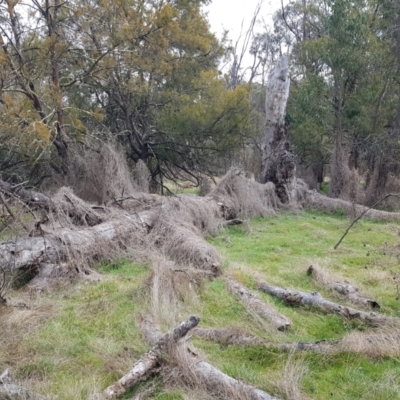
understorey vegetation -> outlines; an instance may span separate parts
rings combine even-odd
[[[257,7],[242,50],[213,35],[204,10],[209,0],[27,1],[0,0],[0,399],[192,399],[283,400],[302,399],[399,399],[400,313],[400,275],[398,165],[400,106],[398,71],[400,64],[400,4],[396,1],[291,1],[274,16],[274,29],[257,36],[254,31],[261,4]],[[247,49],[255,57],[250,69],[241,64]],[[218,69],[230,56],[232,60],[228,74]]]
[[[88,279],[68,283],[62,281],[40,293],[28,290],[9,290],[7,296],[10,307],[0,309],[2,319],[0,365],[12,369],[13,380],[52,399],[86,399],[100,388],[105,388],[131,368],[132,364],[149,348],[140,330],[141,320],[151,315],[166,330],[193,313],[201,316],[200,325],[190,335],[197,354],[229,375],[285,399],[319,399],[340,398],[357,399],[399,399],[399,327],[382,326],[371,327],[364,322],[331,314],[313,307],[289,306],[269,295],[258,292],[259,297],[293,322],[287,331],[276,330],[274,325],[252,313],[228,288],[226,277],[231,277],[249,290],[257,292],[257,282],[263,280],[278,286],[308,292],[318,292],[335,302],[354,307],[345,297],[326,286],[328,281],[354,284],[362,293],[378,301],[381,307],[377,312],[400,318],[396,285],[391,273],[399,272],[398,227],[395,223],[363,221],[349,235],[342,247],[335,251],[332,246],[349,223],[342,215],[328,215],[318,212],[305,211],[298,213],[281,213],[275,217],[260,218],[241,226],[225,228],[210,240],[222,256],[223,277],[211,280],[198,277],[189,269],[172,267],[163,257],[146,264],[133,264],[126,260],[98,264]],[[199,399],[208,397],[171,366],[137,385],[127,398],[144,391],[153,399]],[[159,282],[164,289],[158,296],[171,296],[167,288],[172,279],[178,298],[170,299],[167,306],[158,303],[154,293],[154,276],[160,268],[166,269],[170,275]],[[297,350],[295,343],[314,343],[322,340],[328,341],[315,349]],[[317,281],[306,272],[311,265],[324,276],[325,282]],[[288,344],[287,348],[280,348],[279,344]]]

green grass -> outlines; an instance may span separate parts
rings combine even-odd
[[[39,323],[23,328],[18,346],[6,348],[0,346],[0,370],[11,365],[18,379],[54,399],[85,399],[94,388],[102,389],[121,376],[149,348],[143,341],[136,323],[138,316],[148,305],[146,280],[150,273],[149,267],[122,262],[102,265],[98,268],[105,278],[98,284],[78,283],[70,287],[68,293],[61,289],[44,295],[31,304],[39,310],[48,308],[53,311]],[[224,272],[232,274],[246,286],[255,289],[255,273],[272,284],[307,291],[318,291],[328,298],[330,293],[317,286],[306,273],[308,266],[317,263],[359,285],[381,304],[383,313],[400,317],[400,301],[396,299],[396,284],[390,279],[391,271],[400,272],[399,262],[392,250],[399,240],[399,226],[394,223],[379,223],[363,220],[354,227],[336,252],[333,247],[348,225],[349,221],[340,215],[327,215],[315,212],[296,213],[282,213],[274,218],[258,219],[251,222],[250,227],[230,227],[209,241],[222,253]],[[394,357],[371,359],[358,354],[342,353],[334,355],[294,354],[260,346],[228,346],[196,339],[194,343],[212,363],[230,375],[249,382],[284,399],[284,391],[279,381],[291,379],[287,372],[289,365],[299,362],[308,369],[300,381],[301,390],[314,400],[335,399],[400,399],[400,361]],[[263,293],[259,295],[292,320],[294,326],[286,333],[265,330],[227,290],[223,278],[205,283],[199,294],[199,299],[188,306],[182,305],[184,314],[201,314],[201,327],[239,327],[266,339],[284,342],[339,338],[353,331],[370,329],[361,323],[350,321],[309,308],[291,308]],[[156,389],[154,398],[160,400],[178,400],[184,398],[180,389],[164,390],[161,378],[153,378]]]

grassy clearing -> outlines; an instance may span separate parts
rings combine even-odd
[[[24,301],[30,308],[2,309],[0,316],[2,327],[0,334],[0,370],[10,366],[21,382],[53,399],[84,399],[96,389],[105,387],[129,369],[147,348],[137,327],[137,319],[140,313],[151,308],[148,298],[148,277],[151,273],[149,267],[122,262],[99,267],[104,279],[96,284],[77,283],[68,288],[68,292],[61,288],[32,299],[27,292],[15,292],[13,302]],[[224,273],[231,274],[249,288],[255,288],[256,275],[276,285],[307,291],[320,291],[325,297],[335,298],[333,294],[317,285],[305,272],[310,264],[317,264],[347,279],[358,286],[381,304],[383,313],[400,317],[400,302],[396,298],[396,285],[391,276],[400,271],[396,248],[399,228],[397,224],[362,221],[354,227],[337,251],[332,248],[349,223],[342,215],[330,216],[314,212],[296,214],[281,213],[277,218],[258,219],[245,226],[228,228],[210,240],[224,258]],[[294,354],[260,346],[227,346],[196,339],[194,343],[208,360],[233,377],[239,378],[286,399],[400,399],[400,362],[396,355],[383,357],[371,357],[350,351],[327,355],[307,354]],[[238,328],[269,340],[284,342],[339,338],[356,331],[362,332],[371,330],[363,324],[304,308],[291,308],[265,294],[259,294],[294,322],[290,332],[282,333],[269,329],[249,315],[243,305],[228,291],[222,278],[204,284],[193,301],[183,301],[178,315],[200,314],[203,327]],[[187,399],[186,389],[164,387],[160,377],[149,383],[155,386],[154,399],[171,400]]]

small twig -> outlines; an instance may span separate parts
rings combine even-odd
[[[355,219],[352,222],[340,239],[334,247],[335,251],[336,250],[343,240],[350,230],[355,224],[357,222],[370,210],[374,208],[379,204],[386,199],[390,197],[400,197],[400,194],[388,194],[383,197],[370,207],[365,210]]]
[[[12,186],[11,189],[14,190],[19,187],[22,186],[27,185],[25,184],[29,183],[29,181],[25,181],[25,182],[20,183]]]
[[[14,214],[8,205],[7,202],[4,197],[3,193],[0,192],[0,199],[2,203],[5,207],[7,210],[7,211],[11,217],[15,219],[15,215]]]

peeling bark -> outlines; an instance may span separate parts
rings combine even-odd
[[[227,281],[227,286],[229,291],[237,296],[243,303],[246,307],[250,309],[256,313],[261,317],[271,323],[280,331],[284,331],[288,329],[291,325],[291,321],[286,317],[281,314],[271,305],[265,302],[255,293],[246,289],[246,288],[230,277]]]
[[[379,314],[372,312],[367,312],[343,306],[325,299],[317,292],[312,293],[308,293],[290,290],[271,285],[265,282],[260,282],[258,285],[259,290],[283,300],[287,304],[293,306],[305,305],[306,306],[314,306],[328,313],[334,313],[348,319],[358,319],[372,326],[393,325],[400,325],[400,319]]]

